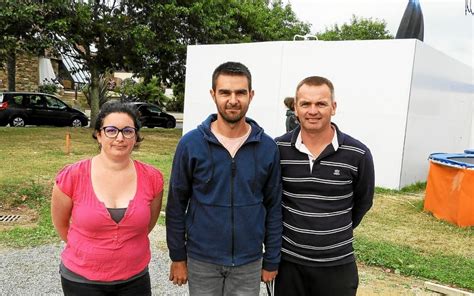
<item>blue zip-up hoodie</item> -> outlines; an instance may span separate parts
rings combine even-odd
[[[280,259],[282,224],[281,201],[281,180],[278,148],[274,141],[253,120],[246,118],[252,129],[248,138],[233,158],[212,133],[210,128],[211,122],[217,120],[217,114],[212,114],[196,129],[184,135],[178,144],[174,158],[166,210],[166,219],[167,241],[171,261],[184,261],[188,256],[200,261],[227,266],[237,266],[249,263],[262,258],[262,244],[266,245],[263,257],[263,269],[270,271],[277,270]]]

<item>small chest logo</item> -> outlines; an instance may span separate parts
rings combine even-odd
[[[338,176],[340,176],[340,170],[339,169],[335,169],[333,173],[333,175]]]

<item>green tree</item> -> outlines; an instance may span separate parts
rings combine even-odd
[[[189,22],[193,30],[192,32],[196,42],[201,44],[220,43],[232,43],[265,41],[286,40],[291,40],[295,34],[304,34],[308,33],[310,28],[309,24],[299,21],[292,9],[290,4],[284,5],[281,0],[275,1],[246,1],[232,0],[228,1],[218,0],[208,0],[206,1],[194,1],[190,9],[190,17]]]
[[[146,24],[140,23],[140,18],[135,19],[130,17],[129,12],[134,9],[132,1],[120,1],[95,0],[91,1],[72,1],[66,4],[62,1],[51,1],[43,5],[48,12],[46,18],[46,31],[55,44],[55,48],[71,54],[74,59],[81,62],[83,70],[87,70],[90,74],[90,81],[88,87],[88,97],[91,109],[91,126],[94,126],[100,106],[101,79],[109,70],[121,69],[132,63],[138,63],[141,57],[146,56],[144,44],[151,42],[155,39],[155,35]]]
[[[147,2],[130,13],[137,15],[131,17],[144,19],[147,15],[146,23],[153,32],[156,39],[151,43],[147,43],[152,47],[147,50],[149,54],[146,58],[146,67],[141,66],[138,62],[134,64],[133,72],[141,74],[147,82],[154,75],[160,78],[162,85],[173,86],[175,91],[174,106],[182,106],[184,97],[184,81],[187,45],[200,44],[217,44],[282,40],[291,40],[295,34],[307,34],[310,29],[309,24],[299,21],[289,4],[285,5],[280,1],[248,0],[204,0],[192,1],[171,1]]]
[[[318,40],[330,40],[334,41],[341,40],[362,40],[385,39],[393,39],[393,36],[387,31],[385,21],[370,18],[356,17],[354,14],[351,19],[349,24],[345,23],[340,27],[336,24],[322,32],[317,34]]]
[[[49,43],[45,39],[41,39],[40,33],[42,29],[43,17],[41,5],[34,1],[3,0],[1,4],[0,13],[0,68],[6,67],[8,78],[8,89],[13,92],[16,87],[16,59],[18,54],[22,53],[29,54],[27,53],[38,54],[43,49],[47,47]]]
[[[39,7],[38,13],[42,18],[37,26],[42,40],[51,40],[55,49],[70,53],[73,59],[80,62],[82,69],[90,72],[90,81],[88,89],[91,111],[91,126],[93,126],[100,107],[100,77],[113,70],[122,69],[131,71],[144,78],[144,85],[172,86],[178,90],[183,90],[185,70],[186,46],[192,44],[227,43],[278,40],[291,40],[294,34],[306,34],[309,30],[309,25],[298,20],[289,5],[283,5],[282,1],[246,0],[200,0],[196,1],[186,0],[172,0],[150,1],[136,0],[120,1],[100,0],[78,1],[56,1],[35,1],[34,7]],[[28,1],[15,1],[21,5],[27,6]],[[183,93],[178,92],[178,100]],[[9,23],[10,27],[16,23]]]

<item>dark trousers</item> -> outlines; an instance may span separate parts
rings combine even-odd
[[[147,273],[142,276],[131,281],[119,284],[106,285],[102,284],[92,284],[73,282],[61,277],[61,281],[63,292],[65,296],[135,296],[151,296],[151,286],[149,273]]]
[[[358,275],[357,266],[355,262],[337,266],[323,267],[316,267],[306,266],[282,260],[280,263],[278,274],[275,283],[275,296],[322,296],[326,295],[337,296],[356,295],[358,284]]]

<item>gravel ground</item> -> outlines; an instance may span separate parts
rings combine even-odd
[[[64,244],[53,244],[38,247],[22,249],[0,249],[0,295],[62,295],[59,272],[59,257]],[[169,265],[170,263],[165,242],[165,234],[163,226],[156,226],[151,235],[152,258],[149,268],[150,272],[153,295],[188,295],[188,291],[187,286],[178,287],[173,285],[168,279]],[[262,296],[264,290],[262,285]]]
[[[31,248],[21,249],[0,249],[0,296],[47,295],[62,295],[59,272],[60,254],[63,248],[63,244],[54,244]],[[358,296],[387,295],[414,295],[418,296],[439,295],[431,291],[425,291],[423,280],[406,277],[387,272],[380,268],[370,267],[359,264],[359,274],[360,280],[358,292]],[[188,295],[187,286],[178,287],[173,285],[168,279],[169,267],[170,263],[165,241],[165,227],[158,224],[152,232],[150,237],[152,248],[152,259],[149,266],[153,295]],[[260,295],[266,295],[266,289],[262,284]]]

